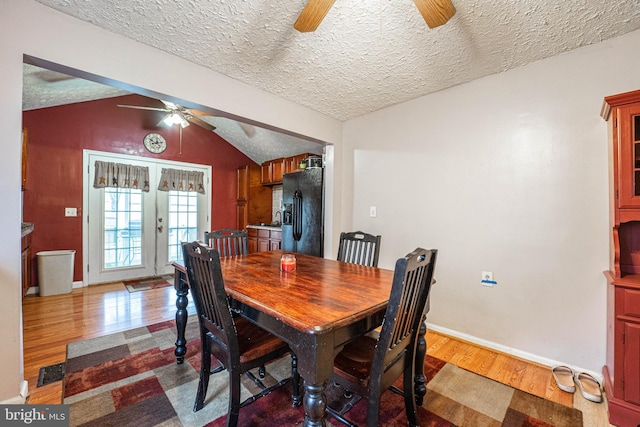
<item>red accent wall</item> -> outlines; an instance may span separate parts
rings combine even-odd
[[[117,104],[164,107],[159,101],[136,95],[126,96],[29,111],[23,113],[23,125],[28,131],[29,138],[27,172],[27,187],[23,194],[23,222],[34,222],[35,228],[31,238],[32,262],[35,274],[34,285],[37,281],[36,252],[48,250],[75,249],[74,281],[82,281],[82,221],[83,149],[93,150],[208,165],[212,166],[212,175],[210,191],[212,196],[212,229],[236,226],[236,168],[254,162],[215,133],[194,125],[183,128],[181,155],[178,125],[168,128],[155,126],[164,117],[164,112],[121,108]],[[158,156],[145,150],[142,142],[145,135],[152,131],[162,134],[167,140],[167,150]],[[78,207],[78,217],[64,217],[64,207]]]

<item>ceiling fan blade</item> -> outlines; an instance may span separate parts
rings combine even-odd
[[[301,32],[310,32],[315,31],[336,0],[308,0],[306,5],[298,17],[298,18],[294,24],[295,29]]]
[[[237,122],[238,124],[244,132],[247,137],[251,138],[255,136],[256,130],[254,126],[246,123],[241,122]]]
[[[186,108],[185,113],[195,116],[208,116],[213,117],[215,116],[211,114],[204,111],[193,109],[187,109]]]
[[[216,127],[201,119],[195,116],[190,115],[186,115],[185,117],[187,121],[188,121],[205,129],[209,131],[213,131],[217,128]]]
[[[434,28],[444,24],[452,17],[456,14],[456,9],[450,0],[413,0],[416,6],[429,27],[430,28]]]
[[[178,105],[168,101],[160,100],[166,107],[167,109],[172,110],[177,110],[181,108]]]
[[[122,105],[118,105],[116,106],[121,107],[135,109],[149,110],[156,111],[168,112],[171,111],[165,108],[161,108],[147,107],[142,106]]]

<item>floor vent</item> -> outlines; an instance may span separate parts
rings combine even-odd
[[[65,363],[61,363],[53,365],[40,368],[38,380],[37,385],[38,387],[54,382],[64,379],[65,373]]]

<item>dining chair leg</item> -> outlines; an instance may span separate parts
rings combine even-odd
[[[229,399],[229,407],[227,416],[227,420],[226,427],[236,427],[238,422],[239,413],[241,405],[240,404],[240,397],[241,389],[240,376],[237,372],[237,370],[230,369],[229,382],[230,382]],[[231,374],[232,371],[237,373],[234,375]]]
[[[201,354],[201,362],[200,375],[197,393],[195,402],[194,407],[194,412],[198,411],[203,408],[208,386],[210,374],[211,360],[211,354],[203,347]]]
[[[414,380],[415,372],[413,363],[407,363],[405,369],[403,382],[405,407],[407,419],[410,427],[415,427],[419,425],[417,414],[417,407],[415,390],[414,385]]]
[[[292,406],[297,407],[301,404],[300,389],[300,378],[297,367],[298,362],[297,361],[297,356],[291,352],[292,364],[292,368],[291,372],[292,380]]]

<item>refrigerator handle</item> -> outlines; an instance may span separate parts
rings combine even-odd
[[[295,190],[293,197],[293,206],[292,210],[293,222],[292,233],[295,241],[299,241],[302,236],[302,195],[299,190]]]

